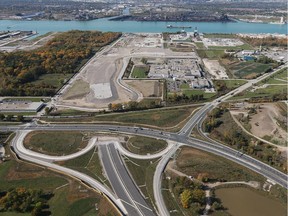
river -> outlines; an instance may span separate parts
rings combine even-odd
[[[107,17],[102,19],[87,21],[44,21],[10,20],[0,20],[0,31],[15,30],[31,30],[36,31],[40,34],[42,34],[53,31],[66,31],[74,29],[81,30],[117,31],[118,32],[147,32],[151,33],[170,32],[175,32],[181,29],[171,29],[167,28],[167,25],[182,26],[192,26],[192,29],[189,31],[193,31],[194,27],[197,27],[199,32],[208,33],[274,33],[287,34],[287,24],[279,25],[281,24],[247,23],[243,22],[229,23],[224,23],[218,22],[214,23],[208,22],[148,22],[126,21],[110,21]]]

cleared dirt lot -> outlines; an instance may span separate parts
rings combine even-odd
[[[249,110],[246,109],[249,107],[256,107],[256,114],[249,114],[250,119],[249,123],[251,127],[250,132],[256,136],[264,139],[276,144],[287,146],[287,132],[281,127],[279,122],[284,122],[288,120],[283,116],[283,112],[277,104],[278,103],[266,103],[264,104],[248,104],[243,108],[233,112],[234,116],[236,114],[243,113],[244,115],[248,115]]]
[[[203,59],[203,62],[205,66],[208,70],[208,72],[214,77],[212,78],[219,79],[228,79],[228,74],[227,76],[226,69],[222,66],[221,66],[218,60],[215,60]]]
[[[179,52],[174,52],[169,49],[165,49],[159,45],[159,34],[154,34],[148,35],[124,34],[120,40],[115,44],[108,46],[93,57],[70,82],[68,86],[61,92],[63,94],[55,101],[56,105],[77,108],[85,108],[100,109],[107,108],[109,103],[124,103],[132,100],[137,101],[141,100],[143,97],[148,97],[152,95],[156,95],[156,97],[162,96],[162,89],[153,83],[139,82],[137,81],[127,84],[121,79],[129,62],[130,58],[157,57],[182,57],[197,58],[197,54],[194,52],[187,52],[183,53]],[[82,84],[78,81],[81,80]]]
[[[143,94],[143,97],[162,97],[163,87],[163,83],[161,83],[157,80],[125,80],[126,83],[134,88]]]
[[[251,117],[251,123],[252,129],[251,127],[251,132],[257,136],[261,137],[265,137],[265,135],[272,136],[272,141],[273,139],[280,142],[285,142],[286,139],[287,141],[287,132],[282,129],[279,125],[277,121],[278,118],[282,119],[283,117],[280,113],[279,107],[275,104],[265,104],[261,105],[261,110]]]

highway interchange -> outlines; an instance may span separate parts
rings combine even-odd
[[[280,70],[278,69],[253,80],[252,80],[227,94],[205,105],[196,113],[191,118],[181,130],[177,133],[173,133],[147,128],[140,128],[127,126],[107,125],[85,124],[38,124],[34,122],[23,125],[0,126],[0,131],[13,131],[17,133],[11,144],[11,148],[20,159],[32,162],[57,171],[81,180],[84,183],[96,189],[106,196],[118,209],[124,215],[157,215],[165,216],[169,214],[162,197],[161,190],[161,177],[167,163],[181,145],[189,146],[209,152],[218,155],[242,165],[258,173],[275,182],[283,187],[288,188],[287,179],[287,175],[260,161],[222,144],[215,141],[207,137],[208,142],[202,140],[190,137],[192,131],[195,126],[201,135],[206,136],[201,130],[201,126],[208,112],[224,101],[232,97],[234,93],[239,93]],[[85,153],[94,148],[96,140],[91,140],[85,149],[72,155],[61,157],[49,156],[34,152],[23,147],[23,140],[28,133],[35,130],[58,131],[83,131],[106,132],[121,134],[129,134],[146,136],[166,140],[169,144],[167,149],[160,153],[157,157],[162,156],[156,168],[153,179],[153,190],[157,212],[153,211],[141,194],[125,167],[119,153],[119,151],[122,155],[129,154],[115,143],[98,144],[102,158],[102,164],[106,174],[112,186],[113,191],[94,179],[82,173],[54,164],[53,161],[72,159]],[[156,157],[151,154],[151,158]],[[142,157],[134,155],[136,157]]]

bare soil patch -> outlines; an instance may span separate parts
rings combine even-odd
[[[66,100],[70,100],[84,97],[85,96],[90,93],[90,88],[88,83],[82,80],[76,80],[71,88],[63,95],[63,99]]]
[[[163,88],[163,83],[161,83],[157,80],[125,80],[126,83],[137,90],[142,93],[144,97],[160,97],[162,96]]]
[[[285,143],[287,139],[287,133],[280,125],[278,121],[278,120],[283,121],[285,121],[286,117],[284,116],[282,111],[280,107],[275,103],[266,103],[264,104],[248,104],[244,107],[236,111],[238,113],[242,113],[245,115],[247,115],[249,111],[247,108],[252,107],[259,107],[257,108],[256,109],[257,114],[250,114],[250,120],[249,122],[251,127],[250,132],[256,136],[262,138],[263,138],[276,144],[285,145],[287,145]]]

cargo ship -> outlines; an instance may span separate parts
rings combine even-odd
[[[167,25],[167,28],[183,28],[181,29],[189,28],[193,28],[190,26],[179,26]]]

